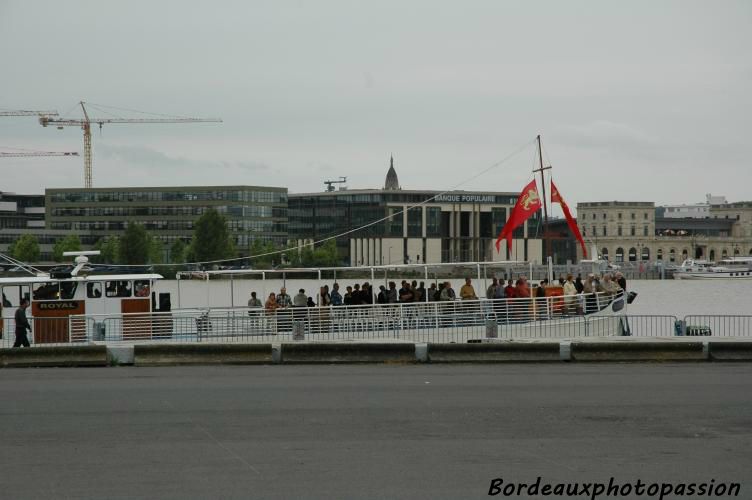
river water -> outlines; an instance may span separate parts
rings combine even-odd
[[[752,280],[720,280],[716,281],[696,280],[633,280],[627,283],[628,290],[637,292],[638,296],[634,303],[628,307],[628,314],[663,315],[673,315],[680,318],[692,314],[752,314]],[[208,282],[197,280],[166,280],[158,282],[157,291],[171,293],[173,309],[186,308],[245,306],[252,290],[256,291],[259,298],[263,303],[270,292],[278,293],[280,288],[285,284],[289,295],[294,296],[301,287],[308,295],[314,298],[320,284],[328,283],[331,289],[332,281],[321,283],[315,280],[303,280],[289,279],[284,282],[278,279],[263,280],[237,279],[235,280],[215,280]],[[477,296],[483,296],[485,288],[489,282],[473,280]],[[340,283],[342,294],[345,286],[371,279],[342,279]],[[458,293],[463,280],[451,280],[453,286]],[[398,289],[401,279],[389,278],[397,282]],[[374,282],[377,288],[384,280]]]

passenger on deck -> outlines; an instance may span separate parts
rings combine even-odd
[[[436,284],[435,282],[430,284],[430,288],[426,291],[427,295],[428,301],[436,301],[437,299],[437,291]]]
[[[257,294],[254,290],[252,293],[251,291],[251,297],[248,301],[248,307],[251,308],[261,308],[263,305],[260,300],[260,299],[257,298]]]
[[[617,272],[616,275],[616,281],[622,290],[626,291],[627,287],[627,283],[625,278],[621,272]]]
[[[343,304],[343,298],[339,290],[339,284],[334,282],[332,291],[330,297],[331,301],[331,305],[335,306],[339,306]]]
[[[395,282],[391,281],[390,283],[389,281],[389,288],[387,293],[387,297],[388,303],[397,303],[398,301],[398,295]]]
[[[567,314],[574,314],[576,311],[577,300],[575,296],[577,294],[577,290],[574,283],[572,274],[568,274],[565,282],[563,286],[563,292],[565,296],[565,306]]]
[[[446,281],[440,295],[440,301],[448,301],[455,300],[456,296],[454,290],[453,290],[450,282]]]
[[[584,285],[580,274],[579,273],[574,283],[576,289],[578,294],[583,293]]]
[[[506,298],[512,298],[516,297],[515,291],[514,280],[510,278],[508,281],[507,285],[504,289],[504,293]]]
[[[399,298],[400,302],[405,303],[412,303],[414,300],[414,294],[411,289],[410,284],[406,281],[402,281],[402,287],[399,292]]]
[[[353,299],[353,291],[352,286],[347,286],[346,288],[346,292],[344,296],[343,301],[344,305],[349,306],[354,304]]]
[[[320,288],[319,295],[319,300],[318,305],[322,307],[326,307],[331,305],[331,298],[329,294],[327,285]]]
[[[460,298],[463,300],[478,300],[473,286],[471,285],[472,281],[469,277],[465,279],[465,284],[461,287],[460,292]]]
[[[499,284],[498,280],[495,276],[492,280],[492,282],[489,286],[486,291],[486,299],[491,300],[492,300],[497,297],[496,296],[496,292],[500,285]]]
[[[385,286],[380,284],[379,288],[379,292],[377,296],[377,303],[380,304],[384,304],[388,303],[388,292]]]
[[[292,300],[290,296],[286,292],[286,288],[282,287],[280,290],[280,295],[279,293],[276,297],[277,308],[289,308],[292,304]]]
[[[307,304],[308,298],[306,294],[304,289],[300,289],[293,299],[293,306],[296,307],[305,307]]]
[[[272,292],[269,296],[265,304],[265,309],[268,314],[273,314],[276,310],[278,307],[275,294]]]

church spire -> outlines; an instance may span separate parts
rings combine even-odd
[[[384,187],[384,190],[400,190],[400,188],[396,171],[394,168],[394,164],[393,155],[390,155],[390,167],[387,174]]]

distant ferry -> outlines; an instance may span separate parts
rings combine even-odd
[[[736,257],[721,260],[718,264],[712,261],[687,259],[674,272],[674,279],[752,279],[752,257]]]

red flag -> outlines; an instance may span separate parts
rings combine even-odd
[[[508,247],[511,252],[512,244],[512,234],[514,229],[523,223],[541,208],[541,202],[534,179],[521,192],[513,209],[511,214],[496,240],[496,248],[498,253],[500,250],[500,243],[502,239],[507,239]]]
[[[568,206],[559,192],[552,180],[551,181],[551,203],[558,202],[560,205],[567,221],[569,228],[579,242],[582,248],[584,257],[587,257],[587,250],[583,238],[575,221],[572,216]]]

